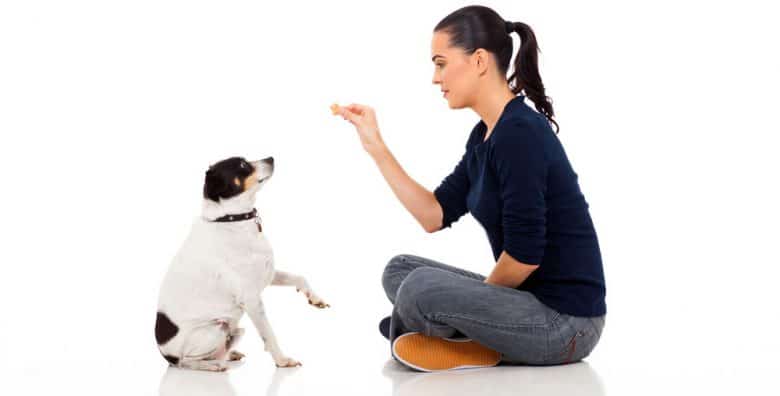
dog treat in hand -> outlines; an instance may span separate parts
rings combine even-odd
[[[331,111],[333,115],[336,115],[340,113],[341,107],[336,103],[335,103],[330,106]]]

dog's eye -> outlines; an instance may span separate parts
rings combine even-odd
[[[243,162],[240,164],[241,168],[246,168],[247,166],[247,164]]]

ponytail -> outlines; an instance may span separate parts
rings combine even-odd
[[[559,125],[554,119],[554,112],[550,97],[545,96],[545,89],[538,68],[538,52],[540,52],[534,32],[527,24],[520,22],[509,22],[508,26],[511,26],[513,31],[519,34],[521,43],[520,48],[514,62],[514,68],[512,74],[507,78],[513,93],[517,94],[524,90],[527,97],[533,101],[537,110],[547,118],[551,123],[555,125],[557,134],[559,130]]]

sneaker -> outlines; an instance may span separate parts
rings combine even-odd
[[[427,336],[416,332],[401,334],[394,341],[392,345],[392,354],[401,363],[413,369],[428,372],[458,369],[490,367],[498,365],[501,359],[501,354],[470,339],[453,339]]]

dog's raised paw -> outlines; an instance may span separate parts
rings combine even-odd
[[[309,304],[317,308],[322,309],[330,307],[330,305],[321,300],[317,302],[313,302],[315,301],[311,300],[312,299],[308,300]]]
[[[299,366],[302,366],[301,362],[299,362],[294,359],[286,357],[280,359],[275,362],[276,366],[280,368],[287,368]]]

